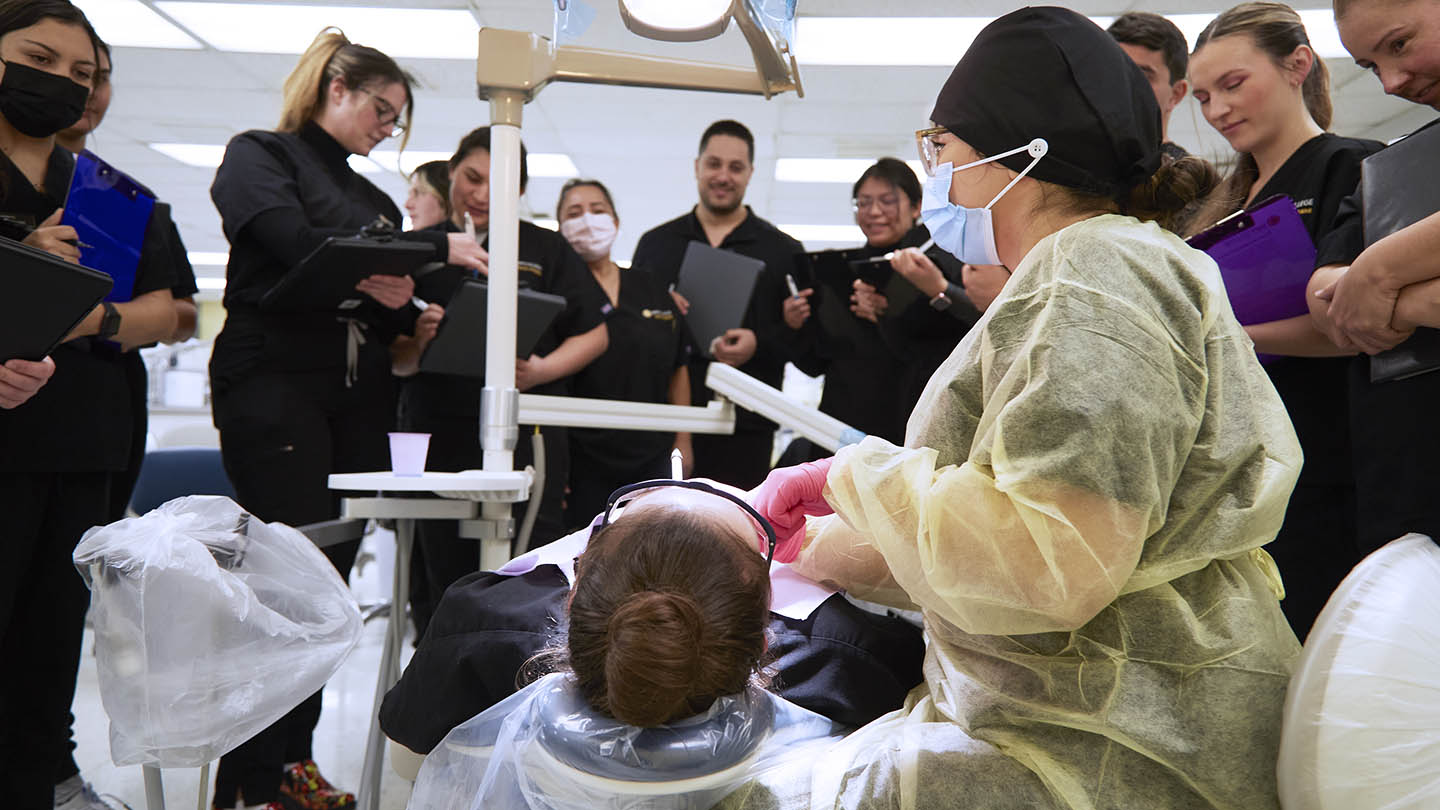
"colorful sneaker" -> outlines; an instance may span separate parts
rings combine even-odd
[[[356,806],[355,794],[337,789],[322,776],[313,760],[304,760],[287,768],[282,778],[280,789],[280,803],[285,810],[350,810]]]

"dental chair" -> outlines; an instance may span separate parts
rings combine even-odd
[[[1314,625],[1289,686],[1277,773],[1283,810],[1417,810],[1440,807],[1440,548],[1429,538],[1414,533],[1385,545],[1361,562],[1335,591]]]

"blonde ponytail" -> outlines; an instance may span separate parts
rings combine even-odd
[[[351,43],[339,28],[331,26],[322,30],[304,53],[283,84],[281,117],[277,129],[282,132],[298,132],[305,123],[313,119],[323,106],[327,91],[332,81],[338,78],[348,90],[354,90],[375,82],[400,82],[406,90],[406,101],[399,122],[405,129],[400,145],[402,151],[408,140],[413,113],[413,77],[387,55],[371,47]]]
[[[341,30],[332,26],[321,31],[302,55],[295,67],[284,81],[282,93],[282,113],[277,129],[282,132],[298,132],[303,125],[314,118],[322,103],[327,83],[327,69],[337,53],[350,43]]]

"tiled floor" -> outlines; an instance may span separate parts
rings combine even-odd
[[[314,741],[316,758],[326,776],[338,786],[354,791],[359,787],[364,748],[387,620],[383,617],[370,621],[357,648],[325,689],[323,714]],[[139,766],[114,767],[109,756],[108,720],[104,713],[98,687],[92,635],[87,630],[74,710],[77,720],[77,759],[83,774],[101,794],[108,794],[138,810],[146,807],[142,770]],[[376,554],[376,560],[351,578],[352,588],[362,603],[389,597],[393,556],[393,536],[380,530],[364,540],[363,548]],[[200,769],[163,770],[167,808],[182,810],[197,806]],[[402,810],[407,803],[411,786],[390,770],[387,760],[380,802],[381,810]],[[404,659],[408,661],[411,648],[407,640]],[[208,794],[201,809],[210,807]]]

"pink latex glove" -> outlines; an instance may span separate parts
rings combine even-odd
[[[826,458],[818,461],[772,470],[764,481],[756,490],[752,503],[755,508],[773,526],[777,541],[774,557],[776,561],[788,563],[796,559],[803,545],[807,516],[819,516],[833,514],[833,510],[823,497],[823,491],[833,458]]]

